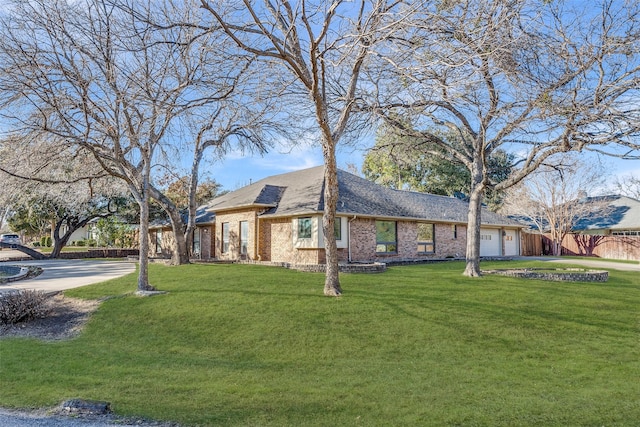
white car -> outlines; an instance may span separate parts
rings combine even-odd
[[[1,234],[0,237],[0,243],[4,243],[13,246],[21,244],[19,236],[16,234]]]

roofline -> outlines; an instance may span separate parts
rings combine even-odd
[[[446,224],[467,225],[468,223],[464,221],[447,220],[437,219],[432,219],[420,217],[409,217],[389,216],[351,213],[343,212],[337,212],[335,217],[353,217],[369,219],[396,220],[406,221],[427,222],[442,224]],[[323,214],[323,211],[304,211],[294,214],[272,214],[258,215],[258,219],[279,218],[290,218],[304,216],[318,216]],[[528,226],[517,224],[490,223],[481,223],[481,226],[507,227],[524,229]]]
[[[277,206],[277,204],[257,204],[253,203],[253,204],[238,205],[236,206],[217,209],[210,207],[205,208],[206,211],[215,213],[219,212],[223,212],[233,210],[252,208],[272,208]]]

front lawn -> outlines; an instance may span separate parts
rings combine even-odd
[[[151,283],[170,293],[145,299],[126,294],[135,290],[136,275],[67,292],[69,296],[89,298],[114,297],[104,302],[81,336],[72,341],[45,343],[20,338],[0,341],[0,407],[50,407],[72,397],[110,401],[116,413],[182,422],[186,425],[273,426],[429,426],[636,426],[640,417],[640,284],[637,273],[613,271],[605,284],[550,282],[495,276],[472,279],[462,277],[463,263],[452,263],[392,268],[380,275],[341,275],[345,296],[339,299],[322,297],[323,275],[258,266],[228,265],[151,266]],[[536,267],[545,263],[483,263],[483,268]]]

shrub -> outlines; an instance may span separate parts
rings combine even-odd
[[[87,241],[85,240],[80,240],[76,242],[76,245],[80,247],[83,247],[87,245]]]
[[[40,239],[40,246],[42,247],[46,247],[46,242],[47,236],[42,236]]]
[[[46,243],[46,247],[51,247],[52,245],[52,240],[51,236],[46,236],[45,241]]]
[[[87,241],[89,247],[95,247],[97,244],[96,240],[92,239],[89,239],[88,242]]]
[[[0,323],[5,324],[14,324],[39,318],[44,318],[49,314],[50,309],[47,303],[48,297],[44,292],[31,290],[22,290],[6,293],[0,296]]]
[[[37,248],[38,247],[42,246],[40,245],[42,244],[38,241],[34,241],[33,243],[32,241],[32,246]]]

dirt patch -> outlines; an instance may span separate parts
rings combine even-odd
[[[78,299],[65,297],[62,293],[51,296],[47,302],[49,306],[50,312],[47,318],[37,319],[12,325],[0,325],[0,339],[12,337],[22,337],[35,338],[47,341],[53,341],[70,339],[76,337],[82,330],[91,315],[99,306],[100,301]]]

